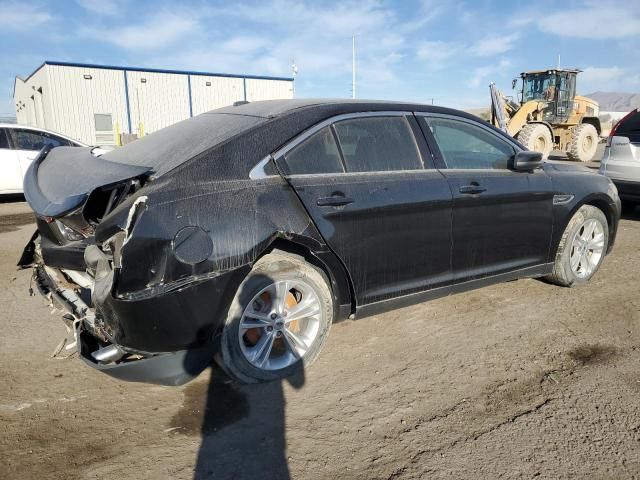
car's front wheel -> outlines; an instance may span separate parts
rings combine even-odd
[[[277,252],[266,255],[260,259],[240,286],[232,303],[222,335],[219,362],[224,369],[237,380],[248,383],[274,380],[288,376],[310,364],[315,360],[326,340],[334,312],[331,291],[326,277],[322,271],[295,255]]]
[[[609,236],[607,219],[601,210],[591,205],[583,205],[574,215],[567,226],[560,241],[555,260],[553,272],[547,279],[552,282],[564,286],[570,286],[586,282],[594,275],[600,266],[606,252]]]

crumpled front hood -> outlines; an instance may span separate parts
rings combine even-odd
[[[92,155],[91,148],[67,147],[58,147],[48,151],[44,149],[32,163],[26,173],[24,183],[24,191],[25,197],[36,214],[43,216],[58,217],[78,208],[85,202],[92,191],[97,188],[110,185],[148,173],[151,169],[147,166],[129,165],[122,163],[111,162],[103,158]]]

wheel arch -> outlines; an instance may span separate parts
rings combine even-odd
[[[347,318],[355,312],[356,305],[353,284],[343,264],[333,252],[326,250],[318,250],[306,244],[303,239],[299,239],[295,237],[289,238],[275,237],[257,257],[256,261],[268,254],[277,251],[301,257],[307,262],[322,270],[329,280],[334,299],[336,316],[335,320],[342,320]]]
[[[596,129],[598,135],[601,135],[601,131],[602,132],[600,119],[597,117],[590,116],[586,116],[581,119],[580,123],[583,124],[589,124],[593,125]]]
[[[606,218],[609,232],[609,235],[607,249],[607,253],[610,251],[615,237],[615,209],[605,197],[597,194],[593,194],[583,199],[574,205],[567,213],[561,226],[561,232],[564,232],[576,212],[583,206],[588,205],[595,207],[602,211]],[[551,258],[555,258],[559,245],[562,234],[558,238],[558,240],[554,246],[553,255]]]

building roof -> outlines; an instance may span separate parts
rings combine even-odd
[[[115,70],[143,72],[158,73],[177,74],[197,76],[210,76],[232,78],[239,78],[265,80],[293,81],[293,77],[286,77],[266,76],[247,74],[234,74],[214,72],[195,71],[139,67],[123,66],[106,65],[82,63],[68,62],[46,60],[23,80],[21,76],[15,76],[24,82],[28,81],[33,75],[46,65],[83,68]],[[15,81],[14,83],[14,97],[15,95]]]

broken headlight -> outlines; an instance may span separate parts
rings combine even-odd
[[[77,241],[82,240],[87,237],[82,234],[76,231],[70,227],[59,220],[55,220],[55,223],[60,233],[66,240],[71,241]]]

